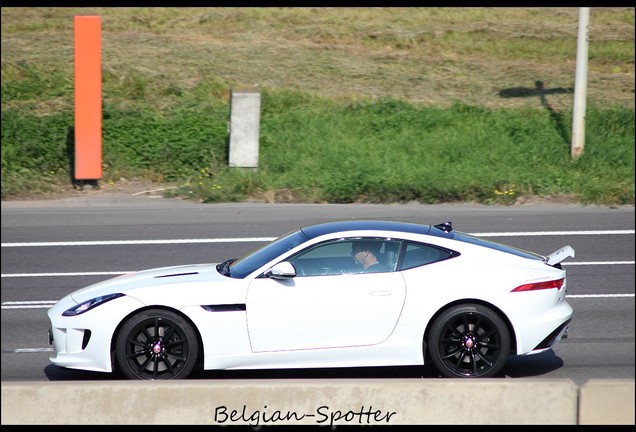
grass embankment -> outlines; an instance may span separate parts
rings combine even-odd
[[[103,109],[103,183],[135,178],[176,185],[169,193],[207,202],[224,202],[256,199],[274,202],[390,202],[417,201],[427,203],[467,201],[508,204],[530,196],[557,196],[588,204],[634,204],[634,8],[592,8],[590,32],[590,71],[584,155],[576,160],[570,158],[572,107],[578,8],[539,9],[529,8],[344,8],[240,8],[146,9],[2,8],[2,199],[51,192],[70,187],[73,114],[72,16],[86,13],[102,15]],[[229,96],[232,88],[258,82],[262,91],[259,169],[252,172],[227,167]]]

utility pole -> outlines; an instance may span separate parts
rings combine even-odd
[[[588,44],[590,7],[581,7],[579,13],[579,23],[577,43],[576,66],[575,85],[573,115],[572,137],[571,150],[571,158],[575,160],[582,155],[585,142],[585,124],[586,106],[588,63]]]

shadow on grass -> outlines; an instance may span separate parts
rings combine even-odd
[[[545,88],[543,81],[537,80],[534,88],[524,87],[513,87],[500,90],[498,94],[501,98],[520,98],[539,97],[542,106],[550,113],[551,122],[553,122],[557,131],[565,143],[569,146],[571,139],[571,134],[566,130],[563,114],[549,103],[547,96],[557,94],[573,94],[574,88],[564,88],[560,87],[554,88]]]
[[[86,186],[90,186],[94,190],[100,189],[98,179],[86,179],[84,180],[75,178],[75,130],[72,126],[67,129],[66,142],[66,148],[69,165],[70,182],[74,189],[83,190]]]

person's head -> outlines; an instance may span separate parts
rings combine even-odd
[[[359,241],[352,243],[352,251],[351,253],[355,261],[360,264],[365,268],[378,262],[377,257],[381,246],[379,242],[369,241]]]

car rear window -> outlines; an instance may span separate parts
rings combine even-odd
[[[408,242],[404,252],[404,257],[402,262],[401,269],[405,270],[444,260],[460,254],[424,244]]]

